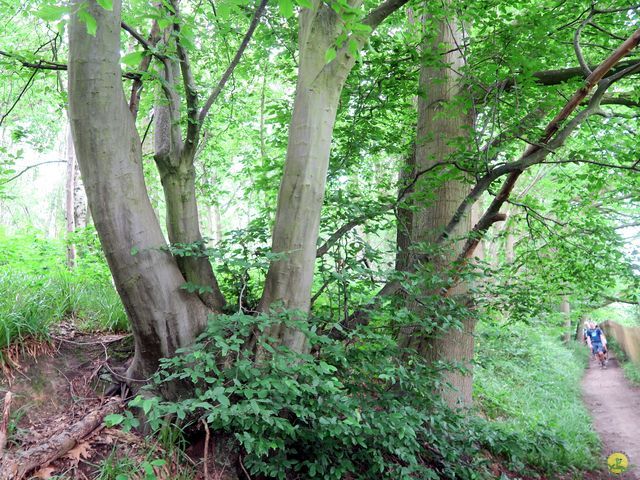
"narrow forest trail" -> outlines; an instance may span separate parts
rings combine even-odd
[[[592,415],[594,426],[603,444],[603,465],[609,455],[615,452],[622,452],[629,458],[630,468],[625,474],[611,475],[612,478],[628,480],[640,480],[640,388],[634,387],[630,385],[618,363],[615,359],[611,359],[606,369],[602,369],[595,360],[591,360],[582,383],[584,401]]]

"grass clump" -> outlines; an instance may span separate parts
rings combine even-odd
[[[633,385],[640,386],[640,364],[632,361],[626,354],[622,348],[615,339],[612,336],[608,338],[607,344],[610,351],[621,366],[624,375]]]
[[[580,382],[589,356],[586,347],[574,346],[567,348],[551,333],[538,326],[498,327],[483,326],[479,331],[474,393],[478,407],[496,428],[519,437],[504,451],[516,468],[522,462],[539,468],[548,473],[568,470],[572,468],[585,469],[593,468],[593,459],[599,447],[598,437],[592,429],[589,414],[582,403]]]
[[[624,374],[627,379],[633,384],[640,387],[640,364],[632,362],[627,362],[622,365]]]
[[[9,237],[0,230],[0,250],[4,251],[0,265],[0,350],[14,343],[19,343],[29,339],[46,340],[51,326],[65,318],[73,318],[81,329],[91,330],[123,331],[128,329],[127,318],[123,306],[111,281],[110,273],[99,248],[91,244],[91,233],[85,233],[85,242],[78,250],[85,253],[78,257],[76,267],[70,271],[65,264],[65,244],[61,242],[41,237],[34,232],[27,232]]]

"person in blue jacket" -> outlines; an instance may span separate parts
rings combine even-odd
[[[588,344],[592,353],[597,356],[602,368],[606,368],[606,350],[607,342],[605,334],[599,327],[592,322],[586,333]]]

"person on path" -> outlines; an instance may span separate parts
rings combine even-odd
[[[587,330],[587,342],[592,353],[597,356],[602,368],[606,368],[606,351],[607,341],[603,331],[598,326],[591,322],[591,328]]]

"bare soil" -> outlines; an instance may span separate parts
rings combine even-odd
[[[612,474],[608,472],[599,478],[614,478],[624,480],[640,480],[640,388],[630,385],[617,361],[611,358],[606,369],[602,369],[595,360],[591,360],[582,384],[584,401],[592,415],[594,427],[599,435],[603,444],[602,455],[602,464],[606,466],[607,459],[613,452],[622,452],[628,457],[630,465],[628,470],[621,474]]]
[[[122,365],[132,355],[133,347],[130,335],[86,334],[76,331],[72,323],[60,324],[52,335],[52,343],[28,342],[3,354],[11,360],[0,372],[0,407],[7,391],[12,391],[11,418],[7,453],[25,451],[43,442],[84,418],[87,414],[106,402],[105,391],[112,384],[111,372]],[[190,447],[189,456],[180,455],[177,450],[167,451],[159,444],[151,444],[142,435],[102,426],[97,429],[63,457],[31,473],[32,478],[46,479],[51,478],[70,480],[90,480],[98,477],[104,464],[119,465],[116,471],[110,470],[106,478],[113,479],[119,472],[131,480],[142,480],[147,478],[143,463],[158,459],[164,460],[166,464],[153,467],[155,478],[159,480],[193,479],[204,480],[202,454]],[[209,472],[216,473],[216,465],[213,458],[209,458]],[[220,475],[216,478],[227,479],[228,475]],[[122,465],[127,465],[127,471],[121,471]]]

